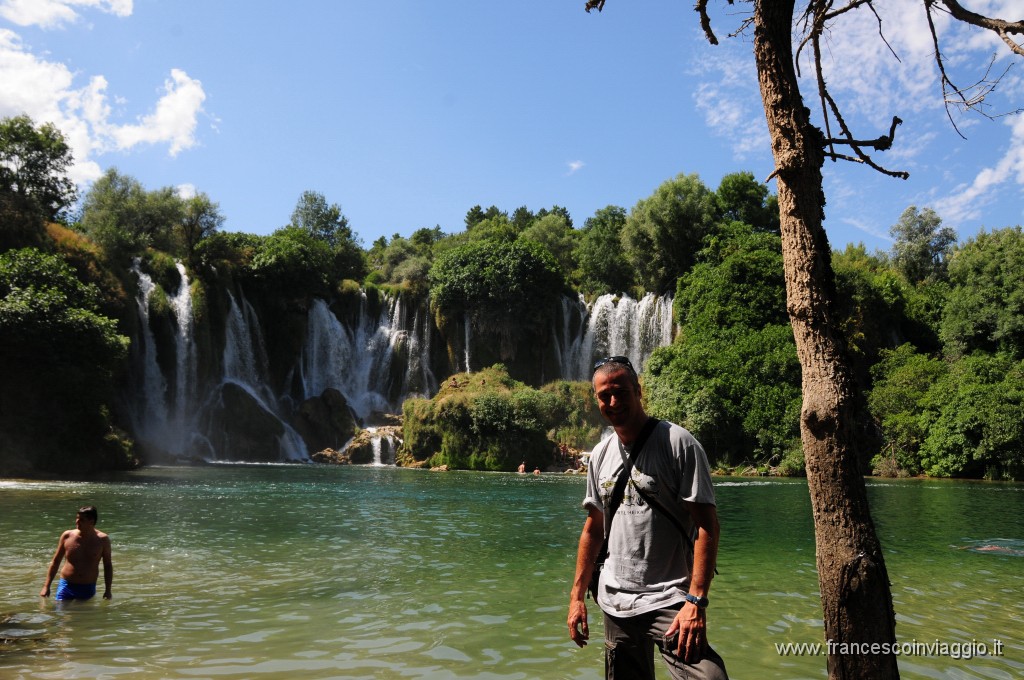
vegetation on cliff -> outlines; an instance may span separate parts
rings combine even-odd
[[[445,381],[437,395],[430,399],[408,399],[403,406],[404,426],[404,442],[399,454],[399,461],[409,466],[424,461],[431,466],[478,470],[511,471],[524,462],[529,469],[546,469],[560,460],[559,444],[579,449],[596,439],[603,425],[589,384],[557,382],[540,389],[532,388],[510,378],[506,369],[499,364],[472,374],[455,374]]]

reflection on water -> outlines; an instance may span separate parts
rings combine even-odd
[[[582,519],[583,478],[569,476],[424,472],[375,467],[221,466],[209,468],[150,469],[101,483],[0,482],[0,678],[84,678],[124,676],[148,678],[593,678],[601,675],[600,643],[579,650],[566,638],[565,607]],[[1024,614],[1024,575],[1019,558],[999,551],[959,548],[992,546],[1019,551],[1024,538],[1022,486],[911,481],[872,483],[869,490],[893,585],[900,640],[963,642],[1002,639],[1006,656],[995,658],[912,657],[900,660],[903,678],[1011,678],[1024,674],[1024,636],[1018,631]],[[825,657],[779,656],[774,643],[823,641],[808,494],[803,481],[717,480],[723,543],[709,611],[710,636],[735,678],[825,678]],[[60,531],[71,526],[77,506],[98,504],[101,528],[111,534],[114,548],[114,600],[58,604],[36,596]],[[592,635],[599,640],[603,631],[592,610]]]

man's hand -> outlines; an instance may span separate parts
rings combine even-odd
[[[688,663],[698,663],[702,657],[704,649],[707,645],[706,632],[706,620],[705,611],[687,601],[680,610],[668,630],[666,636],[671,637],[678,632],[678,642],[676,648],[670,651]]]
[[[103,599],[109,600],[113,597],[110,590],[106,590],[103,594]]]
[[[44,598],[49,597],[50,593],[50,587],[51,586],[47,585],[40,591],[39,595]]]
[[[589,638],[589,630],[586,605],[582,600],[575,600],[570,602],[568,618],[568,624],[570,637],[580,648],[585,647]]]

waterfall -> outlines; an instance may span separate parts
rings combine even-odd
[[[150,276],[141,271],[139,258],[135,258],[130,270],[138,277],[139,293],[136,299],[139,314],[140,326],[139,350],[141,356],[142,370],[133,402],[135,407],[130,410],[135,431],[144,438],[160,438],[163,433],[157,431],[166,416],[166,398],[167,384],[157,363],[155,338],[149,324],[149,298],[155,286]]]
[[[464,353],[465,357],[465,373],[471,373],[470,362],[471,332],[471,326],[468,313],[463,315],[464,325],[464,341],[465,349]]]
[[[223,346],[215,340],[197,345],[190,281],[184,266],[179,264],[180,284],[167,301],[174,318],[151,319],[150,304],[156,285],[137,260],[131,269],[138,278],[137,306],[140,322],[133,352],[132,390],[124,400],[136,439],[160,460],[194,459],[307,460],[307,444],[290,424],[299,401],[321,396],[328,387],[340,391],[361,426],[385,420],[381,415],[400,413],[403,400],[411,396],[430,397],[437,393],[440,384],[432,369],[431,340],[437,330],[427,304],[410,307],[403,296],[380,293],[379,304],[361,294],[358,308],[344,324],[323,299],[312,299],[307,315],[305,340],[295,358],[275,358],[288,363],[272,366],[257,312],[240,291],[223,291],[225,318],[212,328],[223,328]],[[547,359],[555,378],[588,381],[594,359],[603,355],[626,354],[640,371],[653,349],[671,342],[674,330],[671,297],[648,295],[636,301],[627,296],[602,295],[589,304],[580,296],[563,296],[550,332],[552,352]],[[447,338],[458,354],[446,371],[473,371],[473,333],[469,318],[465,316],[455,338]],[[372,454],[375,464],[394,464],[395,438],[375,435]],[[200,349],[216,347],[220,358],[199,357]],[[158,347],[169,356],[156,356]]]
[[[189,407],[195,404],[196,369],[197,365],[192,329],[193,323],[192,300],[188,277],[184,265],[178,261],[176,266],[180,276],[178,291],[168,301],[174,313],[177,324],[176,345],[176,361],[177,365],[174,413],[174,421],[179,440],[185,434]]]
[[[261,330],[254,311],[243,295],[241,305],[237,302],[234,296],[228,293],[230,305],[227,318],[225,343],[223,355],[223,378],[252,388],[262,401],[273,401],[274,397],[267,380],[268,372],[268,363],[263,343]]]
[[[369,438],[372,454],[372,459],[370,464],[374,466],[387,466],[394,465],[395,459],[395,453],[401,440],[393,433],[395,429],[390,427],[380,429],[376,427],[367,427],[365,432],[369,433]]]
[[[156,286],[151,277],[142,271],[140,261],[137,257],[130,268],[139,280],[139,295],[137,299],[141,329],[140,346],[142,368],[137,403],[130,407],[139,438],[163,450],[176,453],[181,452],[195,430],[194,411],[196,405],[197,361],[194,344],[192,304],[188,278],[183,264],[177,263],[180,281],[177,291],[167,299],[176,323],[176,331],[174,336],[175,366],[173,400],[169,388],[170,382],[161,372],[157,357],[156,341],[150,323],[149,299]]]
[[[245,297],[241,295],[241,304],[229,291],[228,296],[230,305],[227,322],[223,358],[223,372],[222,385],[232,383],[244,389],[261,408],[277,417],[283,427],[284,431],[279,440],[281,459],[293,461],[307,460],[306,446],[301,436],[289,424],[283,415],[268,380],[269,370],[262,332],[255,311]]]
[[[386,297],[379,314],[375,316],[369,314],[365,292],[362,298],[359,320],[353,329],[341,323],[323,300],[314,299],[309,312],[306,341],[300,361],[300,371],[304,399],[319,396],[326,388],[333,388],[342,393],[357,416],[364,421],[376,413],[393,413],[398,411],[410,385],[427,392],[436,392],[437,382],[423,353],[430,343],[419,340],[415,322],[411,334],[400,297]],[[400,370],[392,365],[398,355],[404,355],[408,363]],[[430,328],[423,328],[423,336],[429,337]]]
[[[638,302],[627,296],[601,295],[588,307],[582,299],[563,298],[561,339],[555,334],[558,359],[563,378],[573,380],[589,380],[593,363],[599,357],[618,355],[627,356],[639,372],[650,355],[657,348],[671,343],[674,329],[672,314],[672,297],[648,293]],[[572,323],[578,317],[577,324]]]

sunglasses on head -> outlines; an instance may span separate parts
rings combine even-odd
[[[635,376],[637,373],[630,361],[628,357],[620,355],[605,357],[598,360],[594,363],[593,370],[595,371],[602,366],[606,364],[616,364],[624,367]]]

